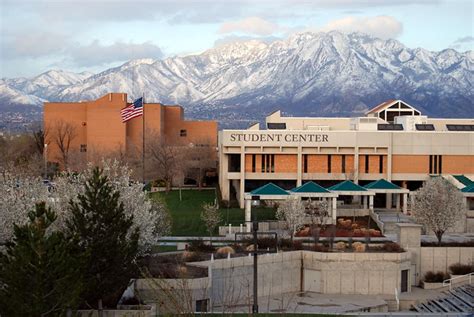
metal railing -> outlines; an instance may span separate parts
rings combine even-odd
[[[474,272],[471,272],[471,273],[459,276],[457,276],[453,278],[448,279],[443,281],[443,287],[450,285],[449,286],[450,291],[452,288],[452,281],[455,280],[464,278],[469,277],[469,284],[473,283],[472,282],[472,277],[474,274]]]

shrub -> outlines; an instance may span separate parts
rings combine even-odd
[[[277,243],[276,239],[272,238],[258,238],[257,241],[258,249],[265,250],[269,248],[271,249],[275,249],[277,245]],[[245,238],[247,239],[243,239],[242,242],[243,243],[247,245],[253,245],[253,239],[251,238]]]
[[[398,252],[396,253],[404,252],[404,249],[398,244],[394,242],[386,242],[388,243],[384,243],[382,247],[382,250],[388,252]]]
[[[204,243],[203,240],[199,239],[200,240],[194,240],[190,242],[188,249],[189,251],[206,252],[214,252],[214,247],[213,247],[210,245]]]
[[[229,246],[226,246],[222,247],[218,249],[217,249],[216,253],[219,254],[226,254],[226,255],[230,253],[231,254],[235,254],[235,250],[231,247]]]
[[[354,242],[352,246],[353,246],[353,250],[356,252],[365,252],[366,247],[363,243],[359,242]]]
[[[302,241],[299,241],[295,240],[294,242],[293,240],[292,248],[295,250],[301,250],[303,249],[303,245]]]
[[[440,271],[436,272],[429,271],[425,273],[425,275],[423,281],[427,283],[441,283],[445,280],[450,278],[450,275],[446,273]]]
[[[455,275],[464,275],[474,272],[474,265],[473,265],[457,263],[452,265],[449,268],[452,274]]]
[[[328,246],[326,245],[321,244],[317,243],[318,244],[313,245],[311,249],[312,251],[317,252],[328,252],[329,250]]]
[[[346,247],[346,243],[342,241],[340,241],[335,244],[335,249],[340,250],[344,250]]]

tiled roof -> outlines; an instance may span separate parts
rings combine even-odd
[[[329,191],[323,187],[317,184],[312,181],[310,181],[298,187],[292,189],[291,191],[297,193],[329,193]]]
[[[272,183],[269,183],[265,185],[254,190],[249,193],[252,195],[289,195],[287,191],[286,191],[280,187]]]
[[[387,189],[391,190],[393,189],[395,190],[400,189],[402,188],[384,179],[379,179],[379,180],[372,182],[364,186],[363,187],[367,189]]]
[[[328,190],[333,191],[367,191],[367,189],[363,187],[352,182],[352,181],[347,180],[332,186],[328,188]]]

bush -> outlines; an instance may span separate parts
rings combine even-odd
[[[455,275],[464,275],[474,272],[474,265],[473,265],[457,263],[452,265],[449,268],[452,274]]]
[[[214,252],[214,247],[213,247],[210,245],[204,243],[203,240],[199,239],[200,240],[194,240],[190,242],[188,249],[189,251],[200,252]]]
[[[277,243],[276,239],[272,238],[258,238],[257,241],[258,249],[261,250],[271,249],[275,249],[277,245]],[[246,245],[253,245],[253,239],[251,238],[246,238],[242,240],[242,243]]]
[[[335,249],[340,250],[345,250],[346,246],[346,243],[342,241],[340,241],[335,244]]]
[[[317,243],[318,244],[313,245],[311,249],[312,251],[317,252],[327,252],[329,251],[329,247],[326,245],[321,244]]]
[[[353,250],[356,252],[365,252],[366,248],[366,247],[363,243],[359,242],[354,242],[352,246],[353,246]]]
[[[382,250],[388,252],[395,252],[397,253],[404,252],[404,249],[398,244],[394,242],[386,242],[388,243],[384,243],[382,247]]]
[[[301,241],[295,240],[297,241],[293,241],[293,245],[292,246],[294,250],[301,250],[303,249],[303,245],[302,241]]]
[[[450,275],[446,273],[440,271],[436,272],[429,271],[425,273],[425,275],[423,281],[427,283],[441,283],[445,280],[450,278]]]

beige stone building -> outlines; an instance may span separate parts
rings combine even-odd
[[[219,132],[219,180],[222,199],[232,201],[236,199],[242,209],[244,205],[245,195],[257,188],[271,182],[287,190],[297,187],[309,181],[313,181],[326,188],[344,180],[351,180],[355,183],[363,186],[375,180],[384,179],[406,189],[415,190],[431,175],[441,175],[456,183],[454,176],[464,175],[473,179],[474,173],[474,119],[441,119],[428,117],[412,106],[401,100],[390,100],[379,105],[368,111],[364,117],[343,118],[295,117],[284,117],[279,110],[266,117],[266,126],[263,130],[258,123],[245,130],[224,130]],[[391,208],[398,204],[407,204],[390,194],[376,196],[373,202],[375,207]],[[459,184],[460,189],[466,184]]]

